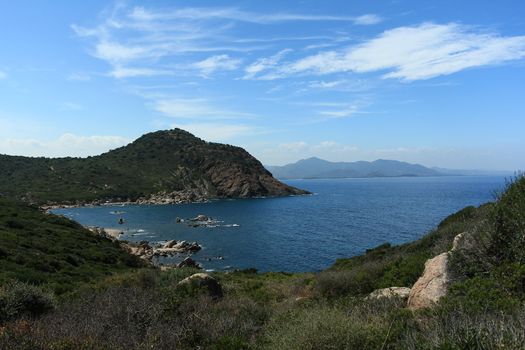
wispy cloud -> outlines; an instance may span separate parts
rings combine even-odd
[[[270,24],[278,22],[303,21],[344,21],[359,25],[369,25],[376,24],[382,21],[381,17],[371,14],[356,16],[315,15],[309,15],[293,13],[276,13],[264,14],[253,12],[245,11],[235,8],[185,8],[168,11],[155,11],[147,10],[142,7],[136,7],[129,17],[144,21],[167,20],[185,19],[190,20],[201,20],[222,19],[261,24]]]
[[[183,70],[190,65],[200,69],[201,76],[206,77],[213,72],[223,70],[236,70],[240,65],[241,59],[228,56],[225,52],[250,52],[269,48],[257,44],[270,44],[282,41],[307,41],[332,40],[326,35],[282,36],[276,35],[266,38],[256,38],[244,37],[237,32],[232,34],[237,21],[253,25],[271,25],[286,22],[339,22],[357,25],[370,25],[378,23],[382,20],[378,15],[370,14],[351,16],[317,14],[285,13],[258,13],[230,7],[203,8],[191,7],[180,8],[172,7],[161,8],[129,7],[119,2],[114,8],[103,13],[101,22],[93,27],[87,27],[77,24],[70,26],[76,35],[91,42],[90,55],[109,63],[113,67],[109,75],[116,78],[128,78],[158,75],[171,75],[174,66]],[[188,55],[207,52],[218,53],[210,57],[193,61]]]
[[[259,132],[257,128],[253,126],[241,124],[208,123],[187,123],[183,124],[175,124],[171,126],[184,129],[201,138],[208,141],[219,142],[224,142],[240,136],[244,137],[252,135]]]
[[[208,76],[216,71],[229,71],[237,69],[240,65],[242,61],[241,59],[233,58],[226,54],[212,56],[204,60],[194,63],[192,66],[200,71],[203,76]]]
[[[341,109],[334,110],[336,109],[320,111],[319,114],[324,117],[331,119],[340,118],[345,118],[354,116],[357,113],[359,113],[359,107],[356,105],[351,105]]]
[[[244,79],[251,79],[260,73],[265,72],[269,70],[274,70],[274,68],[278,66],[283,57],[293,51],[290,49],[285,49],[280,51],[276,54],[270,57],[262,58],[259,59],[245,68],[245,72]],[[273,80],[274,76],[270,74],[263,74],[258,77],[258,79],[267,80]]]
[[[170,99],[159,99],[153,103],[153,109],[167,117],[186,119],[197,119],[218,120],[240,118],[251,118],[252,114],[235,111],[226,110],[214,105],[209,101],[205,99],[188,99],[172,98]]]
[[[7,77],[7,73],[3,72],[5,71],[0,70],[0,80],[8,78]]]
[[[171,71],[166,69],[139,68],[124,67],[117,65],[107,74],[110,76],[119,79],[125,78],[144,77],[148,77],[166,75],[171,75],[175,73]]]
[[[372,25],[377,24],[383,21],[383,20],[380,16],[373,14],[365,14],[367,15],[362,15],[354,18],[353,20],[354,24],[363,25]]]
[[[307,88],[311,89],[320,90],[334,90],[339,91],[358,92],[362,92],[370,89],[374,86],[373,82],[363,79],[359,79],[355,78],[349,79],[323,80],[316,80],[307,82]]]
[[[0,141],[0,153],[14,155],[37,156],[59,157],[70,156],[79,157],[96,155],[124,145],[130,142],[129,139],[119,136],[81,136],[69,133],[65,133],[56,139],[50,140],[26,139],[18,139],[10,138]]]
[[[349,72],[363,73],[372,72],[384,72],[382,78],[394,78],[408,81],[428,79],[442,75],[446,75],[458,72],[465,69],[490,65],[498,64],[508,61],[521,59],[525,57],[525,36],[502,36],[496,33],[483,31],[476,27],[470,27],[454,23],[444,24],[425,23],[417,26],[407,27],[400,27],[385,31],[380,35],[359,45],[352,46],[339,50],[325,51],[274,67],[273,71],[267,72],[264,77],[274,79],[300,74],[311,74],[318,75]]]

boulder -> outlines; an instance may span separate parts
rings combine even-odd
[[[431,259],[427,260],[423,274],[416,282],[411,289],[408,301],[408,308],[413,310],[431,307],[439,301],[442,297],[446,295],[450,282],[450,278],[448,272],[448,266],[449,252],[445,252]]]
[[[176,266],[179,268],[188,267],[197,268],[201,268],[199,265],[199,264],[189,257],[187,257]]]
[[[396,298],[400,298],[406,301],[409,297],[411,289],[407,287],[389,287],[387,288],[377,289],[368,295],[367,299]]]
[[[177,243],[177,241],[175,240],[170,240],[166,242],[163,246],[163,248],[173,248]]]
[[[206,288],[210,296],[214,298],[221,298],[223,295],[222,287],[216,279],[205,273],[197,273],[186,278],[177,284],[177,286],[194,286],[200,288]]]
[[[209,221],[209,217],[205,216],[207,215],[200,214],[199,215],[192,219],[192,221],[201,221],[199,222]]]
[[[462,242],[463,238],[467,235],[467,232],[463,232],[455,236],[454,240],[453,241],[453,245],[451,251],[453,251],[457,250]]]

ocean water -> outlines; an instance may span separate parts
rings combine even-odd
[[[53,212],[72,218],[82,224],[110,228],[119,228],[125,232],[121,239],[136,241],[162,242],[170,239],[196,241],[204,248],[192,257],[207,269],[216,270],[255,268],[261,271],[317,271],[329,267],[337,258],[354,256],[385,242],[396,244],[415,240],[428,232],[447,216],[468,205],[478,205],[494,199],[494,194],[503,189],[506,180],[502,177],[465,177],[390,178],[305,180],[286,181],[291,185],[311,191],[314,195],[277,198],[222,200],[207,203],[161,206],[149,205],[111,206],[59,209]],[[191,227],[186,223],[176,223],[177,217],[185,219],[192,218],[202,213],[218,221],[213,227]],[[164,263],[175,263],[181,260],[184,256],[163,259]],[[118,225],[119,218],[125,219],[125,224]]]

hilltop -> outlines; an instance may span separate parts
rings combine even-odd
[[[243,198],[263,196],[282,196],[308,193],[279,182],[263,167],[261,163],[242,148],[223,144],[206,142],[181,129],[158,131],[144,135],[128,145],[97,156],[85,158],[40,158],[0,155],[0,195],[42,205],[65,204],[84,204],[94,202],[133,202],[138,200],[162,203],[169,202],[199,201],[214,198]]]
[[[423,176],[442,176],[447,174],[434,169],[431,169],[418,164],[414,164],[393,160],[385,160],[381,159],[370,162],[366,161],[348,162],[331,162],[314,157],[310,158],[304,159],[294,163],[281,166],[267,166],[267,168],[276,178],[283,179],[314,178],[356,178],[379,177]]]

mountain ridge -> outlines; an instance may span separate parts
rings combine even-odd
[[[296,162],[282,166],[265,166],[276,178],[284,179],[313,178],[355,178],[378,177],[428,176],[444,176],[449,175],[433,169],[425,167],[419,164],[415,164],[393,160],[380,159],[370,162],[366,161],[346,162],[331,162],[315,157],[303,159]]]

